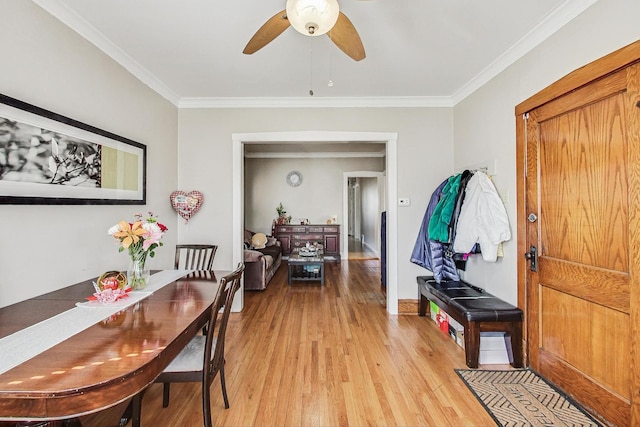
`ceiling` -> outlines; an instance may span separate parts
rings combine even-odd
[[[453,106],[571,20],[597,0],[369,0],[340,0],[341,11],[350,18],[362,39],[367,57],[358,63],[345,55],[326,36],[306,37],[290,28],[261,50],[250,56],[242,53],[247,42],[264,22],[285,7],[286,0],[40,0],[32,0],[100,48],[161,95],[179,107],[302,106]]]

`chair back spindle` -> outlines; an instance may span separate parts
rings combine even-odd
[[[203,244],[181,244],[176,245],[175,258],[175,269],[198,270],[213,270],[213,263],[218,246],[217,245]]]

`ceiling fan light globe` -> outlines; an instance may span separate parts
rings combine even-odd
[[[339,14],[339,6],[337,0],[287,0],[286,7],[287,17],[292,27],[302,34],[309,36],[319,36],[324,34],[331,30],[337,21]]]

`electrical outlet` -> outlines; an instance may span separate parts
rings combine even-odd
[[[410,206],[411,202],[409,198],[400,198],[398,201],[398,205],[401,206]]]

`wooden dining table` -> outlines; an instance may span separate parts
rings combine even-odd
[[[102,410],[123,402],[147,387],[205,324],[218,288],[218,280],[230,271],[196,271],[169,283],[142,299],[12,368],[0,374],[0,421],[32,421],[70,419]],[[0,309],[0,339],[32,326],[37,329],[39,323],[76,307],[76,303],[85,301],[94,293],[94,278]],[[0,358],[4,351],[0,345]]]

